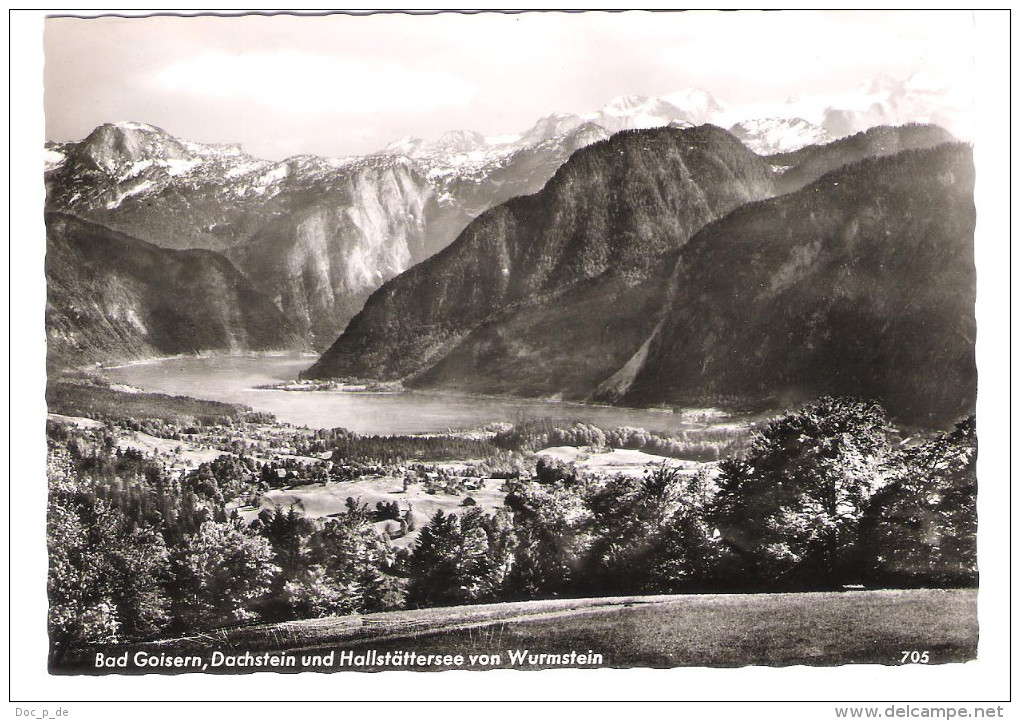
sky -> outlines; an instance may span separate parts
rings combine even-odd
[[[434,139],[447,130],[470,129],[492,136],[523,131],[548,112],[592,112],[619,94],[666,96],[689,87],[703,88],[725,104],[756,107],[790,98],[851,92],[882,74],[901,81],[919,73],[955,98],[964,95],[970,84],[973,63],[972,18],[968,12],[802,11],[556,13],[552,12],[415,15],[392,13],[366,15],[48,18],[44,29],[46,138],[54,141],[79,140],[101,123],[131,120],[153,124],[178,137],[203,142],[239,142],[253,155],[276,160],[302,153],[339,156],[372,152],[405,135]]]

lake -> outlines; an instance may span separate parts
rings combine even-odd
[[[398,393],[359,393],[328,391],[305,392],[259,389],[255,387],[294,379],[316,359],[312,356],[286,355],[282,356],[221,356],[174,358],[104,369],[110,380],[147,391],[241,404],[275,415],[280,421],[313,428],[344,427],[363,434],[401,434],[478,428],[495,421],[514,422],[525,419],[580,420],[608,428],[631,426],[666,432],[695,428],[685,416],[662,410],[644,410],[552,401],[486,397],[417,391]]]

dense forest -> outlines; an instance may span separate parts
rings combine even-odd
[[[53,369],[74,368],[94,362],[126,361],[149,357],[226,350],[266,351],[305,348],[296,325],[262,294],[255,284],[223,256],[208,250],[171,250],[70,215],[49,212],[46,216],[46,249],[48,362]]]
[[[506,505],[489,513],[473,507],[458,515],[436,511],[410,549],[394,545],[370,524],[400,509],[370,507],[350,498],[345,513],[310,520],[293,509],[266,508],[249,524],[229,509],[237,498],[254,499],[268,487],[265,466],[244,455],[227,454],[174,478],[158,458],[118,448],[107,427],[83,429],[55,423],[48,426],[50,495],[48,514],[51,661],[85,646],[187,633],[235,624],[472,602],[643,593],[832,589],[848,587],[965,586],[976,584],[976,435],[972,417],[945,433],[906,438],[891,430],[883,410],[873,402],[827,397],[761,425],[724,460],[687,474],[665,464],[639,478],[600,475],[538,460],[527,452],[547,443],[644,447],[656,453],[667,441],[637,429],[607,431],[590,426],[531,423],[502,429],[486,444],[503,453],[525,453],[524,472],[505,475]],[[334,431],[318,433],[315,442],[333,450],[333,459],[380,457],[386,439],[370,438]]]

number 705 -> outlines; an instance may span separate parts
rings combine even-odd
[[[920,651],[902,651],[901,664],[928,664],[930,659],[928,651],[918,652]]]

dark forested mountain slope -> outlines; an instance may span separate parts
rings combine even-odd
[[[694,117],[671,106],[640,98],[619,98],[596,116],[551,116],[514,142],[495,144],[473,132],[452,132],[432,144],[414,140],[398,142],[382,153],[368,157],[330,158],[299,156],[278,162],[251,157],[236,145],[198,143],[173,137],[158,127],[132,122],[103,124],[79,142],[46,145],[48,209],[68,213],[166,248],[204,248],[224,253],[288,317],[309,344],[322,349],[332,342],[377,287],[448,245],[470,221],[491,206],[541,189],[573,152],[607,137],[607,129],[684,122]],[[839,142],[769,159],[773,164],[791,166],[781,179],[781,190],[792,190],[841,164],[869,156],[946,140],[945,132],[930,127],[882,128]],[[695,98],[697,106],[711,107],[710,98]]]
[[[634,369],[632,384],[615,390],[627,404],[690,403],[737,401],[795,402],[825,393],[856,395],[880,400],[895,418],[941,426],[973,411],[976,395],[973,236],[975,222],[972,154],[967,145],[947,144],[859,163],[826,175],[798,192],[745,206],[700,231],[680,252],[670,300],[663,323]]]
[[[742,204],[774,194],[773,179],[767,164],[725,131],[712,126],[624,132],[576,152],[538,194],[514,199],[479,216],[449,248],[376,290],[342,336],[307,374],[316,377],[359,376],[418,379],[422,383],[530,394],[563,393],[582,398],[632,354],[655,325],[673,253],[699,228]]]
[[[164,249],[111,230],[100,225],[66,215],[53,213],[47,215],[47,246],[46,269],[48,293],[46,315],[49,363],[67,365],[135,359],[177,353],[258,351],[303,348],[297,328],[224,257],[212,251]]]
[[[946,130],[934,125],[912,124],[900,126],[877,126],[863,132],[822,145],[811,145],[792,152],[773,155],[769,157],[770,162],[787,168],[778,181],[779,192],[791,192],[813,182],[825,174],[842,167],[869,158],[888,156],[906,150],[928,148],[956,140]]]
[[[277,304],[311,344],[324,347],[333,341],[370,294],[384,282],[449,244],[478,213],[513,196],[538,191],[574,150],[609,136],[604,129],[588,123],[557,136],[501,148],[478,151],[479,161],[452,141],[472,141],[471,135],[453,133],[424,156],[411,158],[394,151],[362,158],[293,157],[277,163],[247,155],[239,146],[202,144],[178,139],[152,125],[128,122],[101,125],[79,143],[47,144],[47,198],[50,210],[70,213],[166,248],[203,248],[223,252]]]

